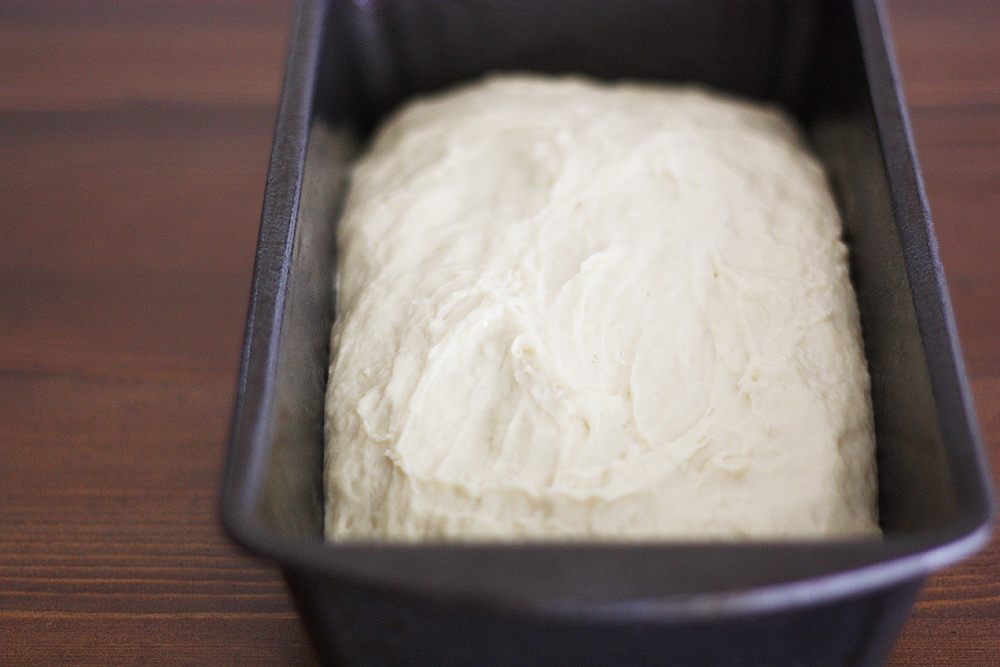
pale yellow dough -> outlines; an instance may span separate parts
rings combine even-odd
[[[326,532],[335,540],[714,539],[868,536],[879,534],[869,384],[839,218],[820,164],[807,152],[793,123],[780,111],[700,90],[507,75],[412,103],[386,122],[353,172],[349,197],[338,234],[337,304],[327,405]]]

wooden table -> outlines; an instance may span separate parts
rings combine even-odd
[[[217,496],[240,348],[259,214],[291,10],[286,1],[7,2],[0,6],[0,665],[88,664],[313,665],[305,637],[276,570],[237,551],[221,533],[217,517]],[[890,13],[918,146],[985,441],[1000,464],[1000,88],[1000,2],[892,1]],[[1000,543],[994,540],[984,552],[930,580],[893,655],[891,665],[1000,665]]]

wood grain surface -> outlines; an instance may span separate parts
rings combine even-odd
[[[277,571],[231,546],[218,527],[217,497],[238,364],[259,215],[291,11],[289,1],[126,1],[114,2],[5,2],[0,5],[0,665],[314,665],[305,636]],[[891,1],[889,11],[915,135],[985,441],[995,464],[1000,463],[1000,82],[1000,2]],[[890,662],[894,666],[1000,666],[1000,543],[995,539],[985,551],[929,580]]]

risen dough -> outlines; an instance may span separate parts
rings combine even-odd
[[[349,199],[337,234],[340,252],[327,415],[327,536],[332,539],[743,538],[877,535],[872,419],[855,299],[850,285],[839,218],[820,165],[807,153],[791,121],[774,109],[694,89],[505,76],[410,104],[387,122],[353,172]]]

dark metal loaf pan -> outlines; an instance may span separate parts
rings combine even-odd
[[[926,574],[970,554],[986,541],[994,509],[950,308],[881,13],[873,1],[733,0],[607,2],[603,0],[424,0],[307,2],[297,12],[268,179],[222,506],[224,524],[237,543],[280,564],[322,659],[332,664],[497,665],[875,665],[884,663]],[[333,238],[349,163],[381,116],[408,96],[441,88],[495,70],[581,72],[595,77],[690,81],[781,104],[796,115],[827,168],[846,226],[870,372],[876,421],[882,540],[765,543],[521,544],[325,544],[322,539],[322,419],[332,308]]]

